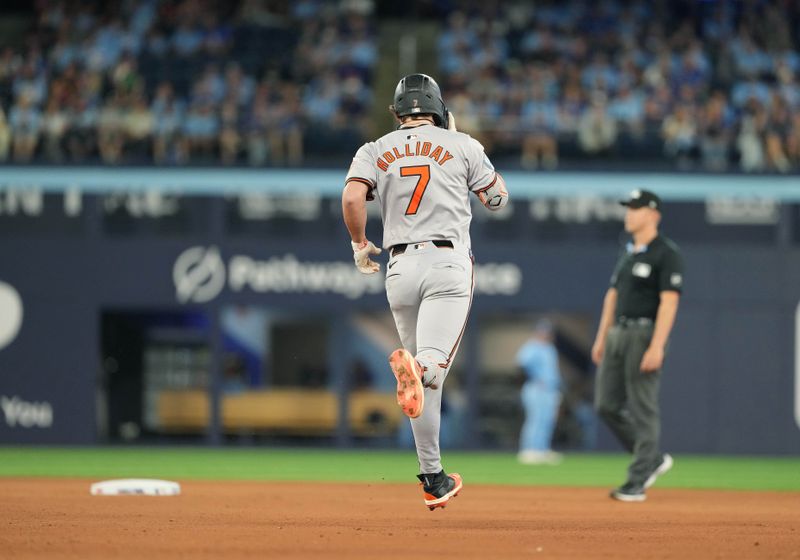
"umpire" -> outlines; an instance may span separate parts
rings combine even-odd
[[[673,466],[672,456],[661,452],[659,444],[660,432],[659,394],[660,374],[669,337],[676,315],[683,283],[683,263],[678,247],[658,232],[662,203],[657,194],[644,190],[636,190],[620,204],[626,206],[625,229],[633,238],[616,264],[609,289],[605,295],[600,323],[592,351],[592,359],[599,367],[596,384],[595,407],[600,415],[626,449],[634,455],[625,483],[611,492],[611,498],[628,502],[644,501],[646,489]]]

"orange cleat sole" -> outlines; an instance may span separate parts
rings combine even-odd
[[[424,389],[422,383],[421,376],[418,372],[418,367],[411,353],[403,349],[398,349],[392,353],[389,359],[390,366],[397,380],[397,402],[404,414],[410,418],[416,418],[421,415],[424,407]]]
[[[438,498],[427,493],[424,493],[425,505],[432,511],[438,508],[444,509],[448,503],[450,499],[456,497],[463,487],[463,481],[461,476],[457,473],[452,473],[448,475],[455,481],[455,485],[453,489],[442,497]]]

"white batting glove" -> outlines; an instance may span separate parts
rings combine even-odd
[[[364,274],[372,274],[378,272],[380,269],[380,264],[375,262],[370,259],[370,255],[378,255],[383,251],[374,245],[371,241],[367,240],[361,243],[351,242],[355,264],[358,270]]]
[[[448,124],[447,129],[451,131],[457,131],[456,126],[456,124],[454,116],[452,112],[448,111]]]

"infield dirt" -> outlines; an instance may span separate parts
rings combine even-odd
[[[444,510],[429,511],[423,506],[421,490],[414,484],[339,484],[317,483],[183,482],[181,497],[102,497],[89,495],[90,480],[0,479],[0,557],[19,559],[136,558],[150,560],[180,558],[380,559],[385,558],[421,559],[642,558],[710,559],[723,558],[800,558],[800,493],[651,489],[645,503],[619,503],[609,499],[605,488],[566,488],[470,485],[467,479],[462,493]]]

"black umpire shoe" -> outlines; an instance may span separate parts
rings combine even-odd
[[[644,489],[648,489],[655,483],[657,478],[667,472],[672,468],[674,461],[671,455],[665,453],[663,454],[660,462],[653,472],[644,483]]]
[[[421,474],[417,476],[423,487],[425,505],[432,511],[437,508],[445,508],[450,498],[455,497],[462,490],[463,482],[461,477],[458,473],[446,474],[443,470],[438,473],[432,474]]]
[[[639,484],[631,482],[627,482],[611,492],[610,497],[617,500],[627,502],[641,502],[646,500],[645,490],[642,484]]]

